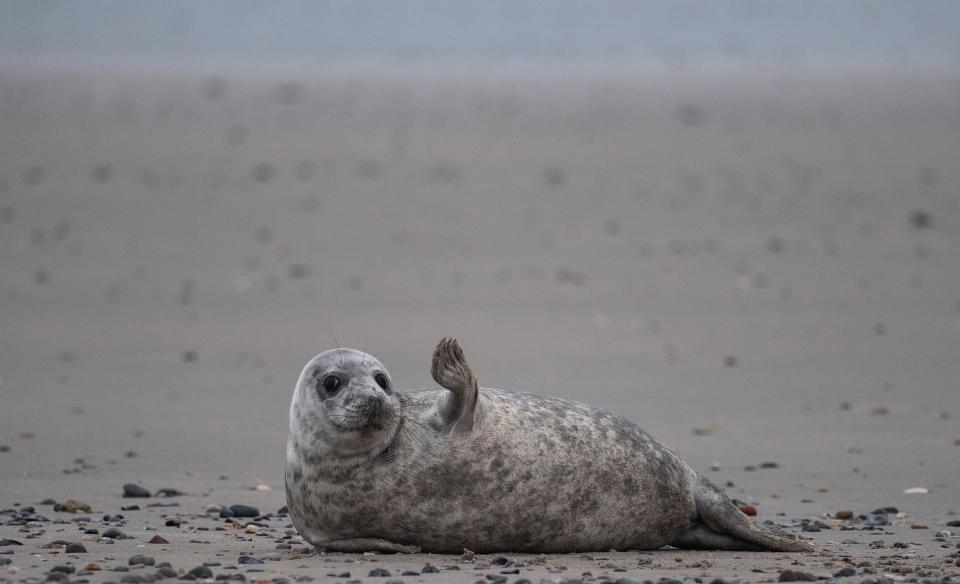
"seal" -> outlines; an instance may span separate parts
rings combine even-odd
[[[443,388],[400,393],[384,365],[371,355],[350,349],[333,349],[317,355],[303,369],[292,396],[285,476],[287,503],[294,526],[307,542],[330,551],[435,552],[574,552],[661,548],[666,545],[691,549],[809,551],[812,543],[769,524],[755,523],[740,511],[720,489],[696,472],[663,444],[631,422],[602,409],[567,400],[499,389],[481,388],[456,340],[445,338],[435,347],[431,376]]]

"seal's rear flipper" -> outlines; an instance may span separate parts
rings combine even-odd
[[[775,551],[812,551],[814,547],[812,542],[780,529],[774,526],[755,523],[742,513],[718,487],[705,478],[699,476],[699,481],[694,488],[694,495],[700,520],[710,531],[720,535],[731,536],[745,544],[754,544],[756,549]],[[731,548],[723,546],[713,549],[751,549],[742,547]],[[693,537],[697,537],[698,533],[695,526],[690,531],[694,532]]]
[[[711,530],[702,523],[697,524],[681,533],[670,545],[681,549],[700,550],[752,551],[764,551],[768,548],[742,539],[738,537]]]
[[[431,371],[433,379],[440,385],[450,391],[441,402],[439,412],[442,423],[452,429],[467,430],[472,428],[478,396],[478,385],[477,380],[464,357],[462,350],[455,339],[444,337],[438,344],[433,355]]]

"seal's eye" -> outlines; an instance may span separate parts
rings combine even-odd
[[[328,375],[322,380],[322,384],[325,390],[329,393],[334,393],[338,391],[341,385],[341,379],[335,375]]]
[[[374,379],[376,382],[382,389],[387,390],[388,388],[388,381],[384,374],[379,373],[374,376]]]

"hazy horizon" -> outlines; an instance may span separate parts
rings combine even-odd
[[[427,0],[398,4],[368,0],[356,2],[200,2],[127,3],[104,0],[80,3],[8,0],[0,5],[0,64],[24,67],[59,65],[96,67],[130,63],[195,68],[241,65],[254,69],[307,63],[328,67],[494,68],[604,68],[659,71],[746,71],[765,70],[822,71],[858,69],[902,72],[960,70],[960,41],[955,33],[960,20],[960,3],[941,1],[912,3],[890,2],[649,2],[638,5],[628,3],[532,2],[451,3]]]

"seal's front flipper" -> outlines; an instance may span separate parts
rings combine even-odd
[[[347,539],[334,540],[321,543],[317,547],[329,551],[358,553],[371,551],[375,551],[387,553],[401,553],[410,554],[419,552],[420,548],[416,546],[410,546],[398,544],[381,539],[373,538],[353,538]]]
[[[433,379],[440,385],[451,392],[443,398],[440,404],[439,412],[442,423],[453,429],[462,430],[469,430],[473,427],[474,415],[476,409],[478,396],[478,385],[477,380],[468,364],[456,339],[444,337],[438,344],[433,355],[431,371]]]
[[[756,545],[765,550],[794,552],[805,551],[812,551],[814,547],[812,542],[780,529],[774,526],[755,523],[742,513],[719,488],[707,479],[700,477],[698,482],[694,487],[694,496],[700,520],[711,531],[730,536]],[[717,549],[730,549],[725,546]]]

